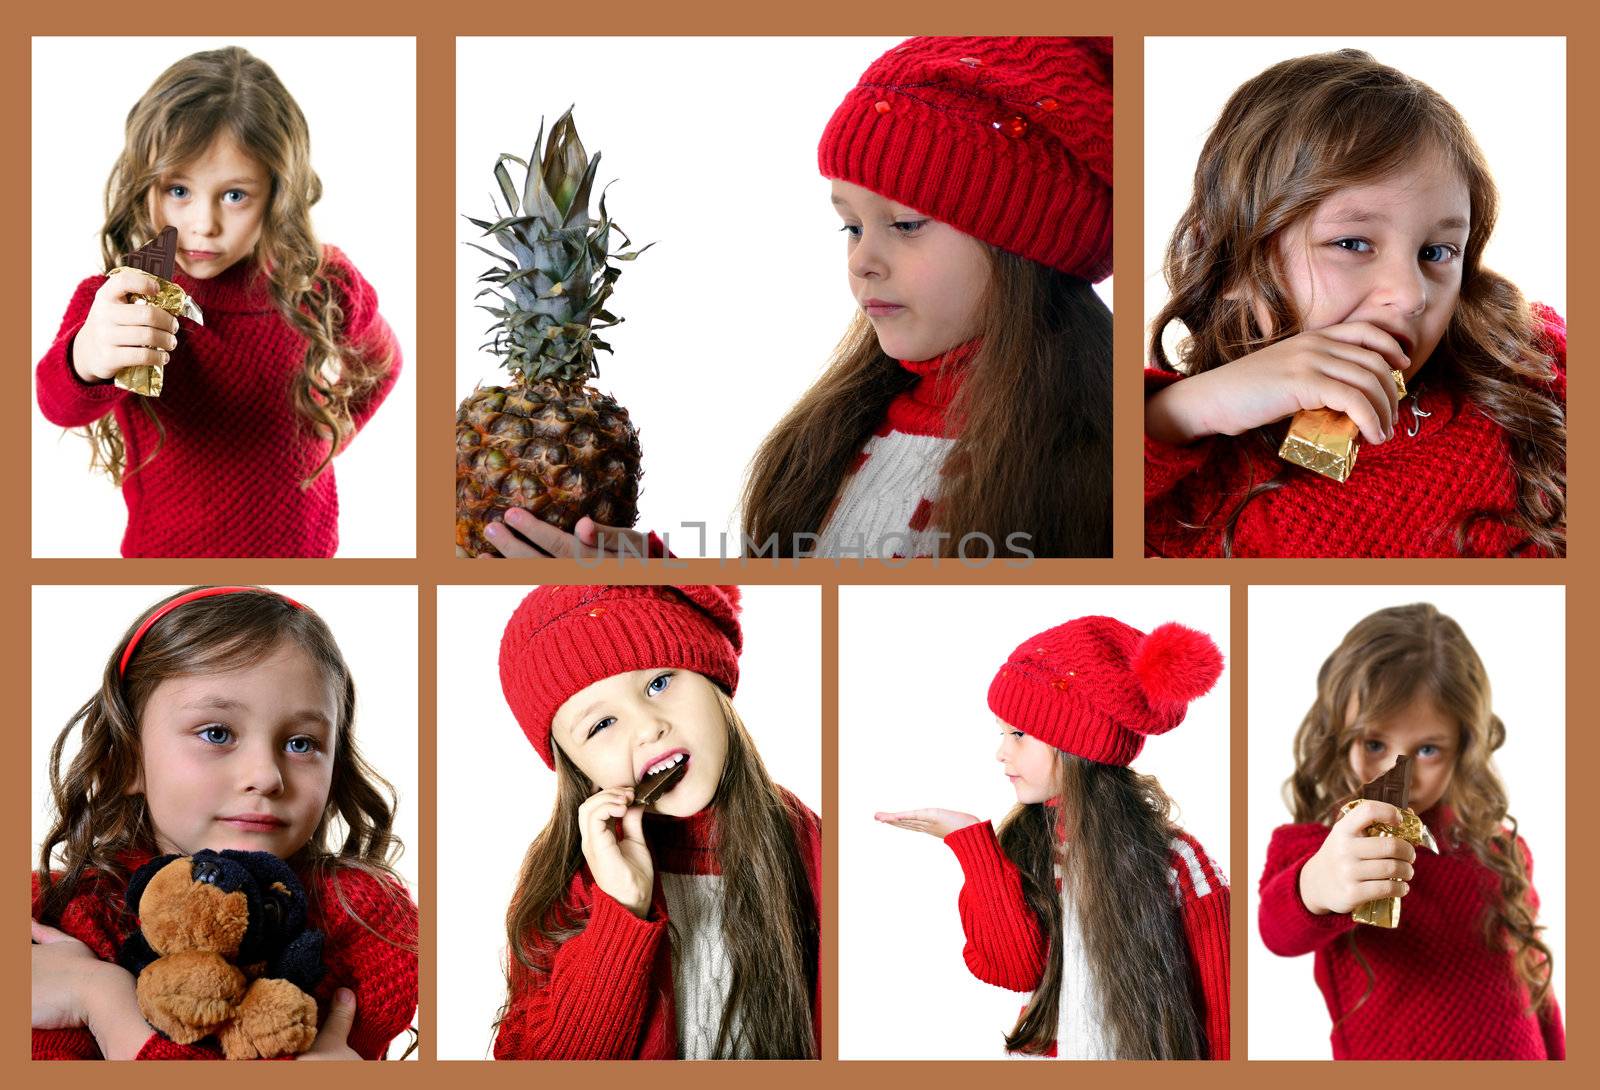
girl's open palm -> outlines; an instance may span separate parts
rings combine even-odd
[[[877,812],[874,820],[906,830],[926,833],[942,840],[951,833],[978,823],[980,819],[973,815],[953,810],[937,808],[926,808],[899,812]]]
[[[598,887],[640,918],[646,918],[650,908],[653,884],[653,862],[643,835],[644,805],[633,805],[632,787],[603,789],[580,805],[578,814],[583,854]]]

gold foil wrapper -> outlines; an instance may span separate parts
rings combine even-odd
[[[1402,821],[1399,827],[1380,822],[1374,823],[1366,828],[1365,835],[1399,837],[1417,846],[1437,853],[1437,847],[1427,827],[1413,810],[1405,808],[1400,810]],[[1393,929],[1399,927],[1402,897],[1395,896],[1370,901],[1356,907],[1351,916],[1358,923]],[[1362,801],[1358,799],[1346,804],[1340,814],[1346,813]]]
[[[1360,446],[1358,426],[1345,414],[1329,409],[1301,410],[1293,416],[1287,435],[1278,453],[1280,458],[1341,483],[1348,479],[1355,466]],[[1403,372],[1391,369],[1390,376],[1401,398],[1407,395]]]
[[[189,319],[203,326],[203,316],[200,309],[178,284],[155,276],[160,288],[155,295],[134,294],[129,297],[132,302],[159,307],[176,317]],[[160,397],[163,385],[164,365],[141,365],[120,370],[114,378],[114,385],[144,396]],[[107,275],[114,275],[126,267],[120,266],[111,270]]]

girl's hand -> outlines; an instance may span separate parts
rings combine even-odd
[[[1302,867],[1299,880],[1299,896],[1309,911],[1317,915],[1349,913],[1363,903],[1393,896],[1406,896],[1413,873],[1415,848],[1400,837],[1367,837],[1364,830],[1375,821],[1398,826],[1401,822],[1400,810],[1386,803],[1366,799],[1335,823],[1319,851]]]
[[[301,1060],[361,1060],[361,1056],[350,1047],[347,1042],[355,1014],[355,997],[353,992],[346,988],[340,988],[335,993],[330,1011],[319,1031],[310,1049],[294,1058]]]
[[[1275,422],[1304,409],[1328,408],[1347,414],[1358,426],[1366,443],[1379,444],[1393,437],[1399,397],[1390,371],[1409,369],[1410,363],[1396,338],[1371,322],[1347,322],[1294,336],[1209,371],[1178,381],[1146,399],[1146,434],[1159,441],[1179,445],[1213,434],[1236,435]]]
[[[644,805],[633,805],[634,788],[602,789],[579,806],[578,816],[583,854],[598,887],[641,919],[646,918],[651,905],[653,884],[653,863],[643,836]]]
[[[504,558],[585,558],[626,555],[639,558],[648,556],[648,535],[638,531],[599,524],[586,516],[580,519],[573,534],[565,533],[518,507],[505,511],[504,520],[515,530],[534,544],[532,548],[496,523],[487,524],[484,531],[490,543]]]
[[[96,293],[87,319],[76,335],[71,348],[71,358],[78,376],[86,382],[102,382],[112,379],[119,370],[138,365],[164,365],[177,345],[178,319],[160,308],[126,301],[131,294],[153,294],[160,289],[156,278],[147,273],[126,269],[107,279]]]
[[[952,833],[978,823],[980,819],[973,815],[953,810],[933,808],[899,812],[876,812],[875,820],[903,829],[930,834],[942,840]]]
[[[54,928],[31,921],[32,957],[32,1028],[55,1030],[81,1027],[88,1024],[87,1001],[107,964],[99,961],[87,945]],[[109,965],[113,969],[125,973],[120,967]]]

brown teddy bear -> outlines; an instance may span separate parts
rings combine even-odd
[[[309,1048],[317,1033],[317,1005],[308,992],[322,975],[322,932],[307,927],[307,897],[291,868],[270,853],[202,850],[191,856],[166,855],[153,859],[134,873],[125,899],[141,925],[120,948],[117,961],[136,976],[140,1010],[152,1027],[177,1043],[188,1044],[214,1034],[228,1059],[268,1058],[299,1053]]]

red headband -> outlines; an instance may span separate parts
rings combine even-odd
[[[219,586],[198,589],[181,595],[168,601],[147,618],[134,633],[126,645],[119,664],[119,677],[124,675],[136,648],[149,629],[159,620],[181,605],[201,599],[232,593],[261,593],[277,597],[297,610],[306,609],[301,603],[272,591],[265,591],[261,588],[244,586]]]

